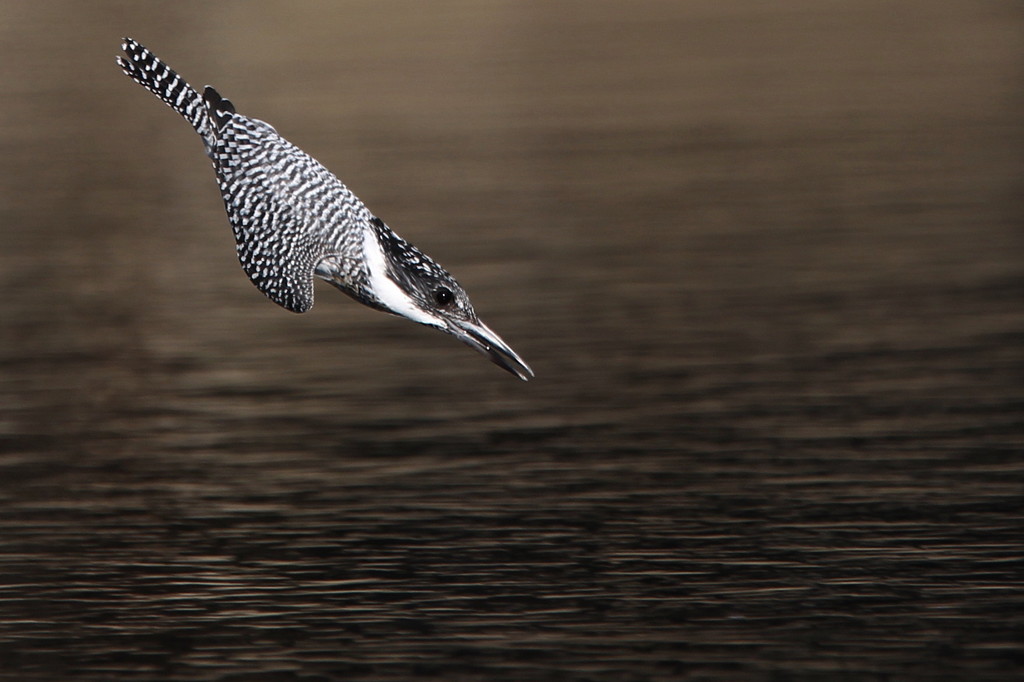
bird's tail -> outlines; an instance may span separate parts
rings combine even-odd
[[[217,127],[211,119],[208,101],[173,70],[146,48],[133,39],[125,37],[122,47],[127,57],[117,57],[117,62],[126,74],[158,97],[187,120],[202,137],[209,150],[213,147],[215,140],[215,131]],[[218,113],[220,108],[233,109],[228,101],[221,98],[210,88],[206,89],[214,93],[217,101],[226,103],[226,107],[214,105],[214,113]]]

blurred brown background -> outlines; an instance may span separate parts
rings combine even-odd
[[[0,679],[591,679],[1005,679],[1024,664],[1020,557],[1024,435],[1024,11],[1018,2],[364,2],[2,3],[0,13]],[[265,120],[340,176],[381,218],[456,274],[483,317],[535,368],[537,380],[523,385],[446,336],[369,311],[320,284],[312,313],[294,316],[271,304],[244,278],[202,144],[183,121],[120,73],[114,62],[123,34],[139,39],[195,85],[213,84],[245,114]]]

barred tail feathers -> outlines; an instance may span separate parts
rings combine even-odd
[[[173,70],[146,48],[132,38],[125,38],[122,47],[127,57],[118,57],[117,61],[124,73],[151,92],[186,119],[203,138],[209,149],[215,144],[215,129],[211,123],[210,114],[203,96]]]
[[[234,106],[231,101],[223,97],[212,87],[208,85],[204,88],[203,97],[206,103],[208,114],[212,114],[215,120],[215,125],[217,130],[222,129],[229,122],[232,115],[236,113]]]

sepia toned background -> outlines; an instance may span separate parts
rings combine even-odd
[[[390,2],[8,2],[0,7],[0,680],[786,680],[1011,679],[1024,669],[1021,537],[1024,508],[1024,12],[1017,2]],[[124,34],[143,42],[197,87],[208,84],[332,168],[382,219],[457,275],[483,318],[531,364],[538,377],[523,384],[447,336],[368,310],[321,284],[313,311],[299,317],[271,304],[244,277],[202,143],[180,118],[122,75],[114,61]]]

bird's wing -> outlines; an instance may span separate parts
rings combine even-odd
[[[235,113],[225,99],[225,108],[218,113],[217,140],[210,154],[217,172],[218,181],[236,241],[238,257],[243,268],[255,286],[276,303],[294,312],[305,312],[313,306],[313,274],[318,262],[342,240],[345,227],[352,224],[353,216],[366,209],[340,181],[313,158],[279,136],[270,125]]]

